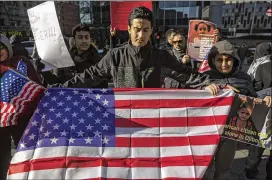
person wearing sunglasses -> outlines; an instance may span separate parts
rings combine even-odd
[[[190,66],[189,61],[190,63],[190,59],[189,55],[186,55],[186,38],[182,35],[181,31],[177,30],[174,30],[172,36],[172,48],[167,51],[177,59],[177,61],[178,61],[183,64],[188,65]]]

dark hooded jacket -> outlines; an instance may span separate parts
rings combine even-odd
[[[269,43],[265,42],[258,45],[256,48],[254,56],[254,59],[248,71],[248,73],[251,77],[253,81],[254,87],[256,91],[262,90],[272,86],[271,68],[272,56],[272,47],[271,43]]]
[[[25,58],[30,58],[29,54],[26,48],[25,48],[21,42],[22,42],[21,39],[21,37],[16,35],[12,35],[14,36],[10,37],[10,44],[12,45],[13,53],[14,56],[18,56],[16,55],[27,57]]]
[[[2,76],[8,68],[15,69],[17,69],[18,64],[20,60],[27,66],[27,75],[29,79],[39,84],[41,84],[41,79],[30,60],[23,56],[18,55],[14,55],[13,52],[12,47],[8,39],[4,35],[0,35],[0,43],[2,43],[7,49],[9,53],[9,55],[8,59],[4,61],[0,61],[0,76]]]
[[[161,71],[162,67],[166,67],[171,69],[177,72],[186,74],[190,74],[192,71],[191,69],[179,63],[166,51],[158,49],[154,47],[149,43],[143,47],[135,47],[130,42],[125,45],[121,47],[110,50],[103,58],[100,62],[86,70],[82,73],[77,76],[64,84],[65,87],[82,87],[83,83],[87,83],[91,85],[88,87],[93,87],[97,84],[106,79],[113,78],[114,87],[119,88],[130,88],[134,87],[139,88],[145,87],[146,88],[161,88]],[[179,76],[173,74],[174,78],[178,78]]]
[[[183,36],[182,35],[183,40],[183,44],[181,44],[180,49],[181,50],[177,50],[168,43],[165,45],[166,46],[161,48],[164,49],[169,52],[169,53],[178,63],[182,64],[182,58],[185,54],[186,56],[186,38]],[[167,86],[170,84],[175,83],[174,81],[172,82],[171,78],[170,78],[173,72],[174,71],[168,68],[163,67],[162,70],[161,76],[162,82],[162,87],[169,88],[169,87]],[[189,77],[190,76],[183,74],[184,78],[183,77],[183,81],[187,79],[188,81]],[[190,62],[185,64],[188,67],[193,67]],[[174,88],[175,87],[170,87],[170,88]]]
[[[241,62],[233,45],[229,42],[225,40],[223,41],[217,42],[211,49],[209,54],[208,57],[208,62],[211,69],[211,70],[205,73],[207,77],[205,84],[205,86],[202,85],[202,89],[203,88],[208,85],[211,84],[222,85],[220,86],[224,87],[227,85],[233,86],[239,90],[241,95],[242,94],[248,96],[257,97],[257,95],[252,85],[251,79],[249,75],[241,71],[240,70]],[[228,55],[232,57],[234,61],[233,68],[231,72],[227,74],[220,73],[220,72],[216,70],[213,60],[217,54],[223,54]]]
[[[161,50],[164,50],[168,51],[172,49],[172,45],[167,42],[168,43],[164,44],[161,46],[160,47]]]

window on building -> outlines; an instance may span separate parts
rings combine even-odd
[[[258,19],[257,21],[257,25],[256,25],[258,28],[260,24],[260,20]]]
[[[4,26],[4,19],[0,19],[0,25],[3,26]]]
[[[259,7],[259,12],[262,12],[262,7]]]
[[[235,7],[237,9],[239,5],[237,1]]]
[[[246,19],[243,23],[243,28],[246,28]]]
[[[264,29],[267,25],[267,19],[265,19],[264,22]]]
[[[264,15],[262,15],[261,18],[261,23],[264,23]]]
[[[235,24],[234,23],[233,19],[232,21],[231,19],[231,25]]]
[[[247,16],[248,12],[248,8],[245,8],[245,16]]]
[[[21,26],[21,21],[19,19],[17,22],[17,26]]]
[[[232,7],[232,13],[236,12],[235,11],[234,7],[233,9]]]
[[[245,21],[244,20],[244,15],[241,15],[241,22]]]
[[[247,24],[249,24],[251,17],[251,12],[249,12],[247,18]]]
[[[225,20],[224,16],[222,19],[222,24],[224,24]]]
[[[252,1],[250,1],[250,4],[252,4]]]
[[[209,6],[210,5],[210,1],[204,1],[204,6]]]
[[[228,18],[228,24],[230,24],[230,15]]]
[[[225,29],[227,26],[227,21],[225,21],[224,26]]]
[[[228,9],[225,9],[225,13],[228,13]]]
[[[271,21],[271,18],[268,18],[268,25]]]
[[[254,19],[254,23],[255,25],[257,21],[257,17],[255,15]]]

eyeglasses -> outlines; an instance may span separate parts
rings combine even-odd
[[[178,44],[176,43],[180,44],[184,42],[181,40],[177,40],[179,41],[172,41],[173,44]]]

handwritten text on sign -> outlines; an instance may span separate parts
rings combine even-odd
[[[28,10],[28,14],[31,27],[37,48],[39,55],[43,61],[55,68],[60,68],[64,67],[75,66],[66,46],[59,24],[56,12],[55,5],[53,1],[48,1],[32,8]]]

